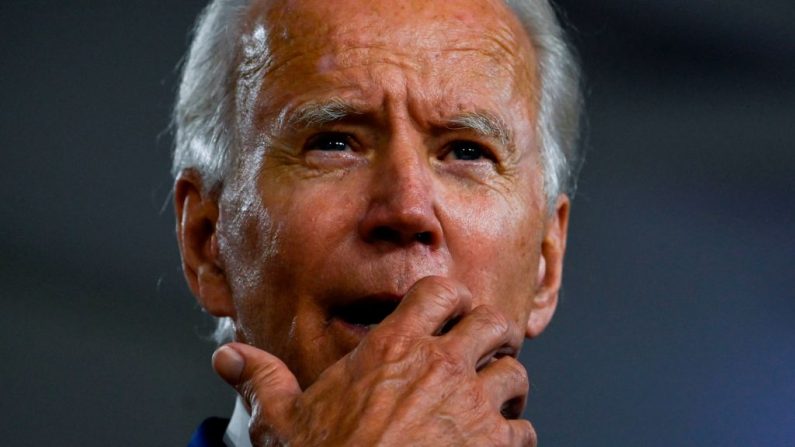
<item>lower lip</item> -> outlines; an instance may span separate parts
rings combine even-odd
[[[346,330],[360,335],[363,337],[370,331],[371,327],[350,323],[341,319],[337,318],[333,318],[332,321],[336,324],[342,327]]]
[[[329,327],[337,340],[339,342],[349,351],[354,349],[370,331],[369,327],[353,324],[338,318],[331,318],[329,321]]]

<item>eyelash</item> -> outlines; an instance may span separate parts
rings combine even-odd
[[[496,163],[496,158],[491,150],[479,143],[469,140],[456,140],[447,144],[447,145],[438,158],[442,160],[452,154],[460,161],[477,161],[483,159]],[[306,151],[337,152],[345,152],[349,150],[353,151],[355,146],[353,137],[349,134],[338,132],[325,132],[313,136],[308,139],[304,148]]]
[[[352,138],[349,134],[334,132],[327,132],[312,136],[307,141],[305,145],[305,150],[309,151],[314,150],[329,152],[342,152],[348,149],[353,150]],[[322,149],[320,145],[329,144],[337,144],[337,147],[333,148],[327,147]]]
[[[481,159],[485,159],[495,163],[496,159],[492,151],[481,144],[468,140],[457,140],[448,144],[447,148],[443,153],[441,158],[445,158],[450,154],[455,154],[458,160],[467,161],[476,161]],[[456,154],[457,150],[463,150],[467,152],[463,153]],[[474,158],[466,158],[466,157],[474,156]],[[464,154],[464,158],[460,156]]]

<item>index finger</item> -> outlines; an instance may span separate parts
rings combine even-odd
[[[373,331],[382,332],[391,332],[395,331],[405,335],[434,335],[439,333],[447,322],[471,311],[472,297],[470,291],[460,282],[447,278],[436,276],[429,276],[419,280],[406,294],[394,312],[385,318]]]

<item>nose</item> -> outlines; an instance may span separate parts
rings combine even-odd
[[[416,150],[398,150],[384,154],[375,162],[370,184],[368,208],[359,226],[360,235],[367,243],[391,247],[405,247],[416,244],[436,249],[442,242],[442,228],[436,212],[437,198],[430,164]]]

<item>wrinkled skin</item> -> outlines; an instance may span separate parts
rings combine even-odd
[[[529,421],[513,420],[521,411],[528,388],[528,378],[522,366],[514,357],[495,355],[498,351],[514,352],[521,338],[520,328],[487,305],[471,309],[472,297],[463,286],[439,277],[430,277],[422,280],[407,294],[400,308],[370,333],[355,350],[330,367],[303,393],[294,378],[279,360],[246,345],[235,344],[219,349],[214,358],[215,367],[253,406],[252,438],[264,444],[323,445],[535,445],[535,434]],[[445,335],[435,335],[452,313],[467,315]],[[229,366],[241,363],[241,357],[247,357],[243,371]]]
[[[538,86],[531,42],[509,11],[499,1],[391,2],[318,1],[256,2],[246,15],[240,76],[236,89],[242,151],[234,172],[218,192],[204,192],[199,175],[189,170],[181,174],[175,187],[178,233],[186,279],[200,303],[210,314],[234,318],[237,343],[221,348],[214,357],[214,368],[241,393],[252,410],[252,438],[256,445],[270,439],[297,445],[534,445],[535,433],[527,421],[516,420],[527,394],[527,376],[516,358],[523,336],[536,337],[552,318],[558,296],[570,202],[561,194],[552,212],[546,208],[535,128]],[[348,322],[336,310],[369,297],[401,302],[397,309],[373,330]],[[307,119],[308,104],[344,104],[332,120]],[[487,116],[501,132],[483,132],[461,124],[461,116]]]

